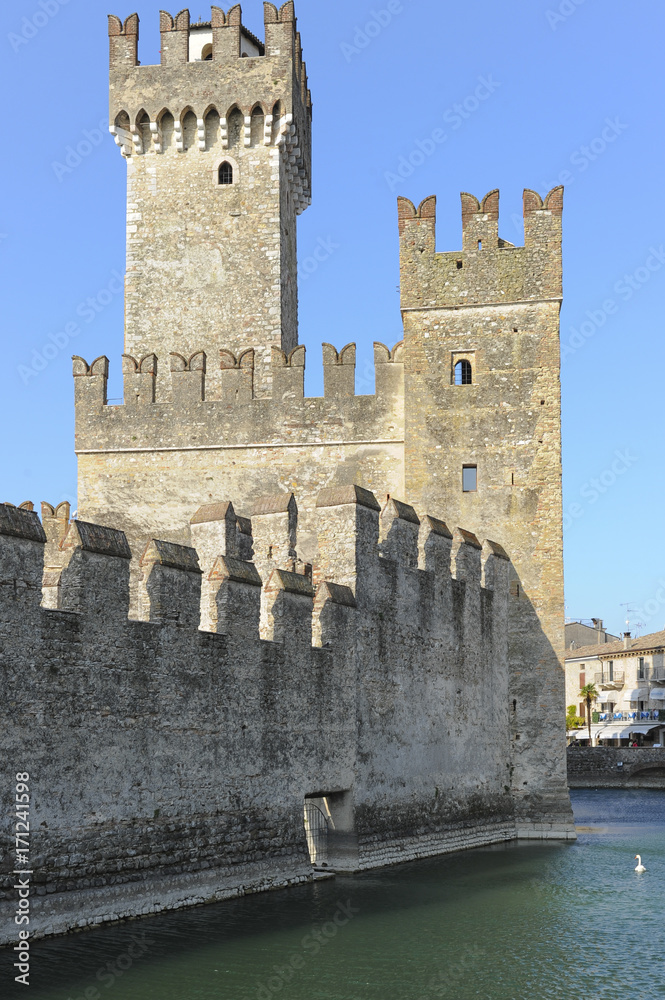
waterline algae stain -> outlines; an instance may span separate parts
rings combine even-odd
[[[659,972],[662,960],[660,928],[665,920],[665,897],[658,889],[665,881],[665,793],[654,791],[580,791],[572,793],[579,838],[576,844],[525,844],[485,849],[327,881],[93,931],[70,938],[35,943],[31,1000],[266,1000],[277,996],[295,1000],[542,1000],[621,998],[656,1000],[665,995]],[[648,878],[635,875],[633,858],[637,844],[649,861]],[[9,1000],[25,995],[17,988],[2,995]],[[10,952],[0,952],[3,976]]]

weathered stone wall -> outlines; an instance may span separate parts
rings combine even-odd
[[[563,187],[551,191],[543,203],[538,194],[528,190],[524,192],[525,246],[517,247],[499,237],[499,190],[491,191],[480,204],[473,195],[462,193],[462,251],[436,253],[436,196],[424,200],[417,209],[408,199],[399,197],[398,204],[401,258],[402,310],[455,308],[476,305],[502,305],[506,303],[560,301],[562,292],[561,225],[563,206]]]
[[[569,787],[574,788],[665,788],[665,749],[587,747],[573,746],[567,750],[567,767]]]
[[[405,374],[405,496],[417,507],[466,525],[480,535],[494,534],[510,550],[514,571],[509,617],[511,672],[510,704],[513,733],[512,777],[522,834],[538,836],[543,824],[555,823],[563,831],[573,828],[566,786],[564,733],[554,721],[564,713],[564,675],[558,652],[564,648],[563,560],[561,478],[559,320],[561,296],[561,233],[562,189],[555,189],[543,204],[533,192],[525,192],[525,248],[515,248],[498,238],[498,192],[491,192],[480,205],[471,195],[462,195],[463,250],[455,253],[436,253],[436,201],[428,198],[417,209],[404,198],[399,203]],[[462,359],[472,364],[472,384],[455,385],[455,365]],[[463,492],[463,466],[477,467],[477,491]]]
[[[507,696],[508,672],[506,649],[500,641],[506,627],[508,562],[501,548],[488,543],[483,556],[485,590],[481,584],[481,553],[478,541],[457,531],[454,540],[444,523],[426,517],[421,525],[412,508],[390,500],[379,519],[374,498],[356,487],[324,491],[318,499],[319,549],[323,575],[354,590],[358,606],[353,639],[358,665],[358,745],[359,761],[356,818],[361,867],[453,849],[449,841],[472,834],[501,841],[507,827],[512,827]],[[413,699],[422,706],[428,705],[426,721],[413,710]],[[357,537],[356,552],[348,552],[348,537]],[[492,717],[499,729],[491,733],[484,721]]]
[[[355,357],[347,347],[341,358],[326,344],[325,397],[304,399],[304,346],[289,361],[279,349],[273,352],[273,394],[270,398],[252,399],[251,368],[225,371],[230,381],[229,393],[223,400],[207,400],[207,375],[200,372],[174,372],[170,388],[158,387],[155,399],[153,374],[126,375],[125,406],[106,406],[107,360],[90,365],[75,358],[76,443],[79,465],[79,513],[81,518],[124,530],[136,555],[153,536],[189,545],[189,521],[199,507],[223,497],[234,497],[239,514],[250,515],[258,498],[279,491],[296,492],[302,510],[313,510],[321,488],[355,483],[380,494],[404,495],[403,466],[403,365],[398,347],[393,351],[376,344],[376,396],[354,396]],[[301,523],[301,547],[305,561],[316,561],[315,530],[308,546],[306,525]],[[132,401],[131,384],[136,378],[148,380],[151,385],[140,402]],[[136,609],[136,560],[132,571],[132,607]],[[234,388],[249,377],[249,389],[236,395]]]
[[[292,558],[295,502],[276,498],[255,515],[256,565],[247,562],[247,525],[227,503],[202,510],[193,526],[202,551],[153,540],[142,556],[141,599],[149,621],[128,620],[130,550],[121,531],[74,521],[62,546],[57,609],[41,607],[45,535],[36,514],[0,505],[0,697],[6,713],[0,740],[6,775],[0,796],[2,888],[0,943],[13,937],[11,773],[29,771],[32,794],[33,925],[36,935],[302,880],[310,871],[303,826],[305,795],[327,792],[339,804],[337,832],[346,842],[341,867],[361,868],[511,838],[516,834],[509,778],[508,671],[506,633],[509,563],[499,546],[479,541],[429,518],[420,525],[413,509],[390,502],[382,513],[374,495],[357,487],[322,492],[316,510],[321,561],[312,574]],[[203,567],[209,629],[223,625],[225,632],[200,631]],[[210,567],[216,533],[219,555]]]

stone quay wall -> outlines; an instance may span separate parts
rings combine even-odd
[[[569,788],[665,788],[665,749],[636,748],[572,747],[567,750],[568,780]]]

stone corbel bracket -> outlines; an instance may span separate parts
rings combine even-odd
[[[279,121],[276,144],[280,151],[284,160],[287,176],[292,188],[297,209],[297,214],[301,214],[311,203],[311,196],[307,186],[307,181],[305,167],[297,129],[294,123],[292,114],[287,114]]]
[[[132,155],[134,148],[133,138],[130,132],[116,125],[111,125],[109,128],[110,133],[112,134],[116,143],[120,149],[123,156],[128,157]]]
[[[150,130],[156,154],[157,153],[163,153],[163,134],[160,125],[156,122],[150,122]]]

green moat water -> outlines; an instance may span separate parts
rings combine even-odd
[[[0,952],[0,996],[50,1000],[106,1000],[310,1000],[567,1000],[654,1000],[665,995],[665,791],[580,791],[573,793],[576,822],[582,828],[577,844],[548,846],[540,844],[484,849],[162,916],[56,940],[34,943],[30,990],[14,985],[9,951]],[[635,874],[634,854],[641,853],[648,871],[643,875]],[[119,978],[114,974],[131,962]]]

